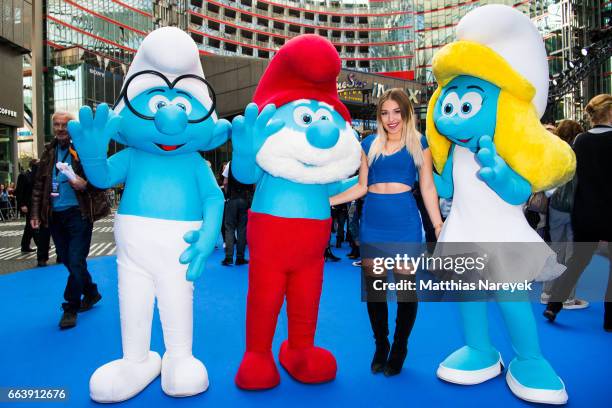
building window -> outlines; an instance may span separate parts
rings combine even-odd
[[[195,33],[191,33],[191,35],[194,41],[199,44],[203,44],[203,36]]]
[[[369,68],[370,66],[370,61],[366,60],[361,60],[363,61],[359,61],[359,67],[362,68]]]
[[[268,11],[268,4],[260,2],[257,2],[256,7],[257,9],[265,11]]]
[[[308,20],[314,21],[314,13],[310,12],[305,12],[304,14],[304,18]]]
[[[277,6],[273,6],[272,10],[274,14],[283,15],[284,15],[284,9],[281,7]]]
[[[224,30],[226,34],[235,35],[237,31],[235,27],[231,26],[226,24],[225,26],[225,30]]]
[[[269,52],[264,50],[258,50],[258,56],[261,58],[269,58]]]
[[[340,24],[341,22],[341,17],[339,16],[334,15],[332,16],[331,17],[331,22],[336,24]]]
[[[268,26],[269,20],[262,18],[258,17],[257,20],[257,24],[263,27],[268,28]]]
[[[208,38],[207,41],[208,45],[214,48],[220,49],[220,41],[216,39],[212,38]]]
[[[264,43],[268,43],[269,39],[269,37],[268,35],[260,34],[258,32],[257,37],[257,41],[264,42]]]
[[[237,45],[232,43],[226,43],[228,42],[224,43],[224,49],[231,52],[237,52]]]
[[[319,35],[324,36],[322,37],[327,37],[328,35],[328,31],[324,29],[319,29]]]
[[[313,34],[315,33],[315,29],[312,27],[305,27],[304,29],[304,33],[309,34]]]
[[[241,29],[240,32],[241,36],[250,40],[254,39],[253,38],[253,32],[247,30]]]
[[[253,56],[253,49],[249,47],[243,46],[242,45],[242,50],[241,50],[243,55]]]
[[[327,22],[328,20],[328,16],[324,14],[320,14],[318,17],[319,21],[322,22]]]
[[[250,0],[241,0],[241,4],[247,6],[252,6],[252,1]]]
[[[209,29],[210,29],[218,31],[220,30],[220,24],[214,21],[210,20],[208,20],[207,24]]]
[[[207,10],[213,13],[219,13],[219,6],[211,3],[207,3]]]
[[[293,33],[300,34],[300,27],[296,25],[290,24],[289,27],[289,31]]]
[[[349,68],[356,68],[356,64],[354,60],[347,60],[346,63],[346,67]]]
[[[285,26],[285,24],[279,21],[273,21],[273,27],[276,29],[280,30],[284,30]]]
[[[298,10],[292,9],[288,9],[288,13],[290,17],[300,18],[300,12]]]
[[[232,20],[236,18],[236,11],[229,9],[225,8],[227,9],[224,9],[224,16],[227,18],[233,19]]]
[[[240,17],[241,21],[249,23],[252,23],[252,16],[249,14],[241,13]]]
[[[368,24],[368,17],[362,16],[360,18],[359,16],[358,23],[361,24]]]
[[[280,37],[273,37],[273,42],[275,45],[280,46],[284,45],[285,41],[285,39]]]
[[[354,22],[354,17],[350,16],[345,16],[345,23],[348,24],[353,24]]]

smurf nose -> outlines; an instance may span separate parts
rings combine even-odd
[[[188,123],[188,116],[184,110],[175,105],[169,105],[158,110],[155,115],[154,122],[158,131],[165,134],[172,135],[182,133],[185,129]]]
[[[306,137],[309,143],[316,148],[327,149],[335,146],[339,138],[339,130],[330,120],[318,120],[309,127],[306,132]]]

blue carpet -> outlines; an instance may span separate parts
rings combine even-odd
[[[195,299],[194,354],[207,365],[211,384],[207,393],[194,397],[177,399],[166,396],[161,390],[159,378],[140,394],[121,405],[134,406],[218,407],[223,406],[299,407],[330,406],[488,407],[493,406],[513,407],[533,405],[516,399],[508,389],[503,376],[474,387],[455,386],[438,380],[435,375],[436,366],[447,354],[463,344],[456,306],[449,303],[420,303],[417,321],[410,342],[409,354],[402,374],[392,378],[370,374],[369,367],[373,346],[365,305],[360,302],[360,272],[345,259],[346,250],[336,250],[343,262],[326,264],[324,291],[321,303],[317,340],[318,345],[328,348],[335,354],[339,367],[337,379],[325,385],[309,386],[296,383],[281,368],[281,385],[273,390],[262,392],[245,392],[236,388],[233,379],[244,349],[245,327],[245,303],[247,288],[247,267],[221,267],[222,254],[219,250],[213,254],[203,278],[196,283]],[[65,387],[71,395],[67,403],[47,403],[51,406],[94,406],[88,395],[88,378],[98,366],[121,356],[121,346],[115,257],[103,257],[89,261],[90,270],[104,298],[93,310],[80,315],[76,329],[60,331],[57,326],[66,274],[64,266],[53,266],[0,276],[0,328],[0,387]],[[556,325],[547,324],[541,317],[542,305],[534,305],[544,352],[565,382],[570,396],[569,407],[608,407],[612,393],[608,370],[612,357],[611,336],[602,330],[603,305],[595,302],[587,310],[562,312]],[[513,355],[508,338],[495,305],[490,305],[492,338],[507,362]],[[159,318],[155,313],[151,348],[162,354],[164,350]],[[274,344],[275,355],[286,334],[287,320],[283,310],[280,317]],[[586,272],[607,273],[607,261],[597,256]],[[41,404],[14,403],[18,407],[37,406]],[[394,306],[389,316],[394,320]]]

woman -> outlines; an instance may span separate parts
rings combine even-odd
[[[558,262],[566,265],[572,254],[572,247],[573,235],[570,215],[575,183],[574,179],[569,182],[555,190],[550,197],[547,217],[547,221],[550,237],[551,247],[557,254]],[[571,120],[562,120],[553,133],[571,146],[576,136],[584,131],[582,127],[578,122]],[[589,306],[589,302],[575,297],[575,285],[569,297],[564,303],[564,309],[583,309]],[[541,298],[542,303],[547,304],[555,280],[544,282]]]
[[[368,296],[367,308],[375,339],[376,349],[371,365],[372,373],[384,372],[386,376],[400,374],[407,352],[407,342],[416,317],[417,303],[414,293],[407,290],[397,291],[397,315],[393,346],[388,342],[388,313],[385,292],[378,291],[382,298],[373,295],[387,273],[377,274],[374,268],[372,256],[363,252],[367,246],[377,243],[392,244],[422,243],[422,224],[412,192],[418,171],[419,184],[427,211],[435,228],[436,237],[443,227],[438,205],[438,196],[433,182],[432,157],[425,138],[416,130],[413,107],[406,93],[400,89],[392,89],[385,92],[379,100],[376,113],[378,132],[362,140],[362,155],[358,184],[331,199],[331,205],[349,202],[365,196],[365,200],[360,228],[360,243],[362,248],[362,269],[365,279]],[[411,270],[395,268],[394,273],[396,283],[415,280]],[[396,256],[394,252],[386,256]]]
[[[574,239],[573,253],[568,263],[566,272],[556,281],[552,289],[551,297],[544,315],[551,323],[564,306],[562,302],[567,299],[580,276],[590,261],[600,241],[607,241],[609,254],[612,258],[612,215],[610,208],[612,201],[612,184],[609,179],[612,172],[612,106],[612,94],[600,94],[591,99],[585,109],[593,126],[591,130],[576,137],[573,147],[576,155],[577,165],[576,175],[577,183],[571,217]],[[612,333],[612,286],[609,279],[605,299],[604,330]],[[612,278],[612,261],[609,274]]]

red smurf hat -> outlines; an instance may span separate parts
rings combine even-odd
[[[341,62],[338,53],[330,41],[316,34],[304,34],[290,40],[282,46],[270,62],[263,75],[255,92],[253,99],[260,109],[271,103],[279,107],[293,101],[301,99],[311,99],[329,104],[349,123],[351,119],[349,112],[345,105],[339,100],[337,90],[337,78],[341,69]]]

